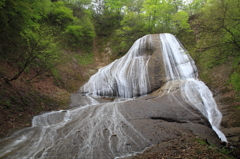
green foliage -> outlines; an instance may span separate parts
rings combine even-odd
[[[221,65],[227,62],[232,64],[233,71],[229,78],[229,83],[239,94],[240,90],[240,73],[239,66],[240,56],[239,52],[240,48],[240,7],[240,3],[233,0],[196,0],[186,6],[185,10],[189,15],[196,14],[192,16],[190,21],[194,32],[188,33],[184,38],[184,34],[180,33],[176,34],[181,36],[180,40],[184,39],[183,41],[187,42],[188,47],[190,46],[191,50],[190,53],[198,65],[200,72],[201,79],[205,79],[205,82],[210,82],[215,83],[209,78],[212,68]],[[188,39],[192,39],[189,43]]]
[[[23,0],[19,1],[15,0],[10,0],[6,1],[2,0],[0,3],[0,24],[1,30],[0,35],[0,40],[1,44],[0,49],[0,59],[6,61],[18,70],[13,77],[8,78],[9,81],[15,80],[23,73],[34,75],[27,80],[31,80],[54,67],[60,62],[61,53],[60,49],[66,46],[66,48],[79,49],[83,49],[87,52],[90,52],[95,34],[95,30],[91,19],[92,11],[79,7],[79,4],[84,5],[89,4],[91,1],[71,2],[66,2],[60,1],[52,2],[49,0],[34,0],[30,2],[29,0]]]
[[[176,29],[177,32],[184,30],[187,32],[188,32],[192,31],[188,22],[189,16],[188,18],[188,13],[184,11],[181,11],[177,12],[177,13],[173,15],[172,20],[172,21],[176,27],[177,31]]]
[[[206,2],[208,0],[194,0],[189,3],[187,3],[182,7],[185,9],[183,10],[187,12],[189,16],[195,15],[195,14],[199,13],[202,8]]]
[[[76,0],[61,0],[64,2],[71,4],[83,5],[87,5],[91,4],[91,0],[80,0],[82,1]]]
[[[66,28],[66,33],[68,36],[68,40],[69,44],[68,45],[74,48],[78,48],[78,46],[82,46],[81,44],[83,40],[82,38],[83,36],[83,27],[81,26],[75,25],[71,25]]]
[[[126,26],[116,31],[116,38],[113,38],[113,42],[111,43],[111,47],[114,53],[119,57],[125,54],[129,49],[135,40],[133,40],[132,31],[133,31],[130,27]]]
[[[200,138],[197,138],[195,139],[197,143],[200,143],[202,145],[207,145],[206,141],[204,141],[204,140]]]
[[[234,72],[231,74],[230,79],[230,83],[233,87],[234,90],[236,90],[237,96],[240,97],[240,56],[236,58],[235,58],[233,62],[233,64]]]
[[[75,58],[77,59],[79,64],[83,66],[85,66],[93,63],[94,59],[94,54],[92,53],[88,53],[86,54],[76,55]]]
[[[33,17],[34,17],[33,19],[34,21],[39,20],[43,18],[47,18],[47,16],[51,10],[51,1],[49,0],[36,0],[32,1],[31,3],[29,3],[31,8],[33,9],[33,13],[34,13]]]
[[[183,7],[184,3],[181,1],[170,1],[166,0],[162,1],[150,0],[136,0],[133,2],[137,4],[134,8],[130,2],[121,3],[123,4],[118,6],[124,6],[122,10],[123,10],[121,15],[123,16],[122,20],[120,21],[120,25],[115,25],[120,28],[104,26],[104,29],[108,28],[112,28],[115,30],[111,30],[111,34],[107,34],[112,36],[112,40],[111,47],[113,51],[116,55],[122,55],[127,52],[127,51],[136,39],[144,35],[149,34],[168,32],[175,34],[183,31],[188,32],[192,32],[188,23],[188,17],[189,19],[188,13],[184,11],[180,11]],[[108,22],[106,23],[104,19],[100,26],[106,25],[109,21],[114,23],[114,20],[105,20]],[[110,11],[106,11],[102,14],[109,16]],[[98,28],[102,31],[101,27],[95,26]],[[97,34],[102,36],[104,34]],[[96,33],[99,33],[98,29]],[[115,20],[116,23],[116,17]]]
[[[68,44],[72,49],[85,49],[85,51],[92,47],[92,43],[94,39],[95,35],[95,32],[94,27],[92,23],[89,18],[83,18],[83,19],[76,21],[75,24],[67,26],[66,31],[66,33]]]
[[[6,0],[1,0],[0,3],[0,9],[2,9],[5,5]]]
[[[59,57],[61,54],[58,49],[65,48],[73,50],[80,50],[82,55],[77,58],[85,56],[83,52],[88,53],[91,58],[92,44],[96,35],[100,36],[109,37],[111,48],[115,54],[121,56],[126,53],[136,39],[146,34],[169,32],[175,34],[186,43],[190,43],[191,47],[191,55],[195,58],[202,59],[197,62],[202,63],[203,71],[232,59],[239,57],[240,35],[240,26],[239,20],[240,14],[239,7],[234,0],[219,0],[215,1],[211,0],[195,0],[188,3],[181,0],[164,0],[160,1],[152,0],[122,0],[105,0],[103,4],[99,6],[101,9],[95,12],[90,7],[91,0],[77,1],[79,0],[73,0],[52,1],[48,0],[23,0],[19,1],[15,0],[2,0],[0,3],[0,22],[1,32],[0,41],[2,45],[0,47],[1,59],[6,60],[21,71],[23,69],[26,73],[35,72],[42,72],[44,70],[48,70],[59,62]],[[202,11],[197,21],[201,23],[202,29],[198,39],[197,48],[194,48],[195,38],[188,22],[189,16],[198,13],[202,7]],[[234,86],[238,85],[237,77],[238,71],[235,70],[235,74],[232,75],[231,82]],[[87,59],[82,61],[91,61]],[[86,5],[89,7],[87,10]],[[44,66],[50,66],[45,68]]]
[[[233,87],[238,93],[240,93],[240,73],[235,72],[231,75],[230,79],[230,83],[234,86]]]
[[[61,1],[56,1],[58,2],[53,3],[51,13],[50,11],[49,17],[51,21],[53,24],[62,28],[64,28],[73,22],[75,18],[73,15],[73,11],[65,6],[65,3]]]
[[[28,26],[32,26],[36,24],[32,19],[33,17],[33,11],[29,6],[29,4],[23,1],[19,1],[9,0],[10,1],[5,1],[5,3],[0,9],[0,26],[1,30],[0,35],[0,44],[1,42],[0,49],[0,55],[3,56],[10,54],[16,51],[11,48],[14,48],[15,41],[20,37],[20,32],[25,28]]]
[[[86,2],[80,1],[82,2],[76,1],[77,2],[66,3],[60,2],[60,5],[58,4],[57,3],[58,9],[61,8],[61,11],[68,11],[69,14],[67,14],[69,18],[62,18],[65,19],[72,19],[68,21],[70,22],[68,23],[64,23],[64,25],[57,25],[60,26],[64,32],[62,32],[62,41],[61,43],[64,48],[75,50],[81,49],[83,51],[87,51],[91,50],[94,37],[95,37],[95,29],[91,18],[92,14],[93,13],[89,10],[85,9],[83,6],[87,1]]]
[[[202,11],[201,21],[203,30],[201,32],[201,37],[198,44],[199,49],[203,51],[202,58],[208,62],[209,68],[223,63],[229,60],[234,57],[239,57],[240,41],[240,25],[239,21],[240,11],[240,6],[236,4],[234,0],[225,1],[223,0],[219,0],[217,1],[209,1],[205,6]]]
[[[42,26],[37,28],[31,29],[29,28],[25,30],[20,33],[22,38],[21,41],[21,50],[14,56],[6,57],[6,59],[10,63],[14,64],[18,69],[18,70],[14,76],[9,79],[9,81],[15,80],[25,71],[32,72],[33,70],[34,74],[29,80],[31,80],[41,74],[47,71],[51,68],[55,66],[59,61],[59,58],[61,54],[57,46],[57,42],[53,36],[52,29],[54,29],[55,28],[50,28],[47,26],[42,25]]]
[[[146,0],[143,4],[142,14],[145,18],[146,28],[149,32],[149,33],[164,32],[171,32],[171,31],[173,28],[171,21],[171,16],[177,12],[174,7],[170,2],[170,1],[163,0],[163,1],[150,0]]]
[[[219,152],[225,154],[225,155],[229,155],[232,151],[231,149],[228,149],[224,147],[220,149],[218,149]],[[232,158],[234,157],[229,157]]]
[[[28,79],[31,80],[41,74],[49,70],[53,67],[58,63],[60,62],[61,52],[58,48],[58,43],[54,37],[53,34],[53,28],[46,26],[42,25],[42,26],[33,30],[29,29],[21,33],[22,37],[25,39],[27,47],[26,45],[25,49],[20,58],[21,60],[18,67],[20,70],[24,69],[29,69],[35,72],[35,74],[32,78]]]
[[[37,20],[41,19],[42,16],[46,16],[46,14],[48,14],[50,7],[50,0],[35,0],[31,1],[31,3],[27,0],[23,0],[19,1],[15,0],[8,0],[6,1],[2,1],[0,4],[1,13],[0,15],[1,19],[0,22],[1,28],[10,31],[16,31],[14,32],[20,31],[27,27],[35,25]]]
[[[120,23],[123,17],[123,15],[118,12],[113,12],[109,10],[104,10],[102,14],[94,14],[94,22],[95,30],[97,35],[100,36],[110,37],[114,32],[116,30],[120,28]]]
[[[130,2],[127,0],[105,0],[104,3],[105,3],[105,7],[109,9],[108,10],[119,12]]]
[[[53,67],[52,69],[51,67],[50,73],[51,71],[51,75],[52,75],[54,80],[54,84],[57,86],[62,86],[63,84],[62,83],[62,79],[61,75],[60,75],[58,70],[57,69]]]
[[[124,18],[121,22],[121,28],[117,30],[116,31],[113,39],[111,40],[113,41],[111,45],[111,47],[113,51],[117,56],[121,56],[127,52],[136,39],[141,37],[148,33],[144,30],[144,23],[140,20],[143,18],[142,15],[138,14],[133,13],[135,12],[128,11],[128,12],[124,17]]]

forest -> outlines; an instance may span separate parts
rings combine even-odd
[[[230,83],[236,91],[240,92],[240,59],[239,55],[240,43],[240,2],[233,0],[193,0],[189,1],[177,0],[109,0],[99,0],[95,1],[87,0],[35,0],[31,1],[27,0],[1,0],[0,5],[1,13],[0,60],[5,62],[17,69],[13,76],[5,78],[6,83],[17,79],[23,73],[34,72],[33,76],[26,80],[30,81],[41,74],[52,70],[61,60],[62,50],[66,49],[77,50],[81,50],[80,54],[90,54],[93,46],[93,40],[97,37],[101,37],[106,41],[110,42],[110,46],[117,58],[125,54],[134,41],[140,37],[147,34],[160,33],[168,32],[177,36],[184,44],[203,72],[205,73],[212,67],[231,61],[233,69],[230,76]]]
[[[200,77],[203,80],[210,86],[214,86],[215,79],[210,76],[216,67],[227,65],[228,68],[224,85],[229,89],[233,90],[238,101],[239,100],[240,88],[240,0],[93,0],[0,0],[0,74],[2,91],[0,104],[2,112],[7,116],[9,120],[16,117],[16,112],[23,112],[29,110],[33,111],[30,102],[30,97],[37,96],[36,92],[29,93],[27,97],[23,97],[22,93],[13,94],[13,88],[10,88],[14,81],[22,82],[26,85],[31,85],[36,79],[41,80],[40,76],[44,74],[49,77],[53,77],[56,85],[69,90],[77,89],[76,87],[69,89],[68,84],[62,84],[59,75],[60,70],[56,67],[60,64],[66,63],[72,54],[67,56],[68,52],[73,52],[81,67],[85,67],[92,62],[94,57],[93,53],[94,45],[106,45],[111,48],[112,52],[111,59],[113,60],[124,55],[132,45],[135,40],[147,34],[164,33],[172,33],[182,42],[198,66]],[[20,100],[23,105],[29,105],[29,108],[22,107],[17,110],[12,107],[14,102],[17,108]],[[45,102],[42,97],[34,101],[39,103]],[[21,113],[18,118],[23,118]],[[45,110],[42,106],[38,106],[42,109]],[[11,71],[7,69],[11,67]],[[24,79],[20,77],[24,75]]]

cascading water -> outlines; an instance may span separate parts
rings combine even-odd
[[[187,52],[178,40],[171,34],[160,34],[161,44],[162,42],[163,55],[165,67],[165,71],[167,76],[167,80],[173,82],[174,80],[179,81],[180,87],[184,100],[191,104],[194,107],[200,111],[209,121],[212,126],[213,130],[218,134],[219,138],[223,141],[227,141],[225,135],[219,130],[222,117],[221,113],[218,109],[214,99],[211,92],[205,84],[197,79],[197,69],[193,61]]]
[[[148,44],[151,44],[151,36],[147,35],[142,38],[137,40],[133,45],[127,54],[121,58],[113,62],[109,65],[102,68],[94,75],[90,79],[81,89],[80,91],[86,94],[94,96],[109,96],[107,97],[117,96],[125,98],[130,98],[142,95],[147,94],[148,89],[149,85],[148,81],[147,62],[151,56],[143,53],[152,46],[148,46]],[[150,41],[149,43],[146,41]]]
[[[119,102],[109,103],[80,107],[76,109],[65,111],[60,111],[52,112],[33,117],[32,126],[33,127],[24,129],[1,141],[0,158],[27,158],[25,159],[34,158],[60,158],[64,159],[69,158],[103,158],[114,158],[117,156],[122,156],[141,151],[147,146],[149,146],[149,143],[146,138],[139,133],[125,118],[118,109],[120,108],[123,102]],[[6,143],[3,146],[2,143]]]
[[[160,34],[160,39],[162,46],[162,53],[164,61],[165,71],[167,77],[167,81],[178,80],[183,79],[196,78],[198,74],[197,73],[197,69],[194,63],[194,62],[178,40],[171,34],[166,34]]]
[[[202,115],[195,112],[185,105],[187,103],[200,112],[208,119],[212,127],[223,141],[227,141],[224,135],[219,129],[222,116],[218,109],[210,91],[203,82],[197,80],[197,71],[194,62],[186,52],[174,36],[170,34],[158,34],[158,45],[162,45],[162,50],[158,50],[157,53],[162,53],[165,69],[166,83],[162,88],[166,89],[161,96],[155,97],[155,99],[145,98],[148,100],[140,99],[134,100],[129,98],[146,95],[150,90],[148,66],[152,57],[151,52],[153,49],[153,35],[148,35],[136,41],[132,47],[126,55],[120,59],[101,69],[80,89],[80,93],[72,97],[72,105],[77,106],[76,108],[63,111],[56,111],[47,113],[34,117],[32,121],[32,127],[26,128],[15,133],[11,136],[4,139],[0,140],[0,158],[64,158],[99,159],[114,158],[140,152],[152,144],[158,142],[174,137],[176,124],[172,126],[167,125],[162,122],[156,122],[151,120],[151,116],[162,115],[163,117],[153,117],[162,119],[174,112],[175,109],[183,109],[186,120],[179,116],[181,130],[184,129],[184,133],[194,131],[194,127],[189,131],[189,127],[195,126],[203,129],[203,125],[193,123],[197,120],[202,120]],[[171,104],[171,99],[167,103],[168,97],[163,95],[170,94],[178,89],[173,89],[173,85],[177,85],[181,95],[182,101]],[[114,102],[99,103],[99,96],[118,97]],[[171,106],[180,105],[164,114],[160,110],[167,109]],[[158,126],[162,129],[156,129],[154,133],[149,133],[151,128],[144,128],[152,125],[151,129]],[[164,105],[155,101],[163,99]],[[211,131],[204,127],[210,134]],[[155,137],[155,141],[151,139]],[[97,97],[97,99],[92,98]]]

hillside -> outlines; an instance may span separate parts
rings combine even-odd
[[[40,114],[47,111],[67,109],[70,103],[71,93],[77,92],[80,87],[86,82],[87,82],[91,75],[95,73],[100,68],[106,65],[110,62],[110,55],[109,48],[99,47],[97,41],[93,44],[93,52],[94,56],[85,59],[90,61],[86,64],[81,64],[81,63],[78,57],[79,53],[77,52],[72,52],[69,50],[62,50],[66,53],[63,55],[66,60],[56,66],[56,70],[57,74],[52,74],[51,72],[47,72],[30,82],[26,80],[33,75],[30,73],[22,74],[19,79],[8,84],[4,79],[13,75],[14,69],[7,63],[2,62],[1,65],[1,111],[1,118],[0,122],[1,132],[0,131],[1,137],[7,136],[17,129],[28,126],[31,126],[31,120],[33,116]],[[98,47],[103,48],[103,52],[99,51]]]

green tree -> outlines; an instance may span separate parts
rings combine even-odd
[[[4,79],[8,82],[18,79],[23,72],[28,71],[34,71],[33,76],[28,80],[31,80],[45,72],[49,70],[53,67],[58,63],[61,56],[61,52],[59,50],[57,46],[57,42],[53,36],[52,28],[50,28],[47,26],[43,26],[39,27],[34,30],[28,29],[21,33],[21,35],[23,38],[21,42],[22,43],[17,46],[19,53],[13,58],[8,58],[8,62],[11,63],[17,68],[17,71],[14,76],[7,79]]]
[[[207,0],[195,0],[191,1],[191,3],[186,3],[184,6],[184,11],[188,12],[189,16],[195,15],[196,14],[203,8],[205,3],[206,3]]]
[[[199,49],[203,51],[204,54],[201,57],[208,61],[207,66],[211,67],[222,63],[234,57],[239,57],[240,41],[240,6],[236,4],[235,0],[219,0],[217,1],[209,1],[203,9],[201,19],[201,25],[202,27],[200,40],[198,44]]]
[[[149,33],[164,32],[172,32],[173,27],[171,22],[171,18],[176,12],[175,8],[174,7],[170,2],[170,1],[165,0],[161,1],[155,0],[147,0],[143,3],[143,7],[142,14],[144,15],[145,19],[146,27],[149,32]]]
[[[171,20],[175,26],[176,28],[176,32],[179,33],[177,32],[182,31],[184,30],[188,32],[191,31],[190,25],[189,25],[188,21],[189,17],[187,12],[183,11],[181,11],[177,12],[177,13],[173,15]]]
[[[33,73],[33,76],[29,79],[32,79],[39,75],[48,70],[56,64],[59,58],[60,53],[57,49],[57,44],[56,40],[53,35],[55,28],[53,28],[47,24],[46,24],[49,13],[51,9],[51,0],[8,0],[6,1],[1,1],[0,26],[1,27],[0,34],[0,43],[1,41],[0,50],[0,59],[14,67],[16,71],[14,76],[6,78],[6,82],[12,81],[18,79],[21,74],[27,71]]]
[[[177,12],[183,10],[184,6],[185,6],[185,2],[182,0],[169,0],[168,2],[175,8],[175,12]]]
[[[73,10],[72,10],[65,6],[66,5],[65,3],[61,1],[57,1],[52,4],[52,8],[50,14],[49,12],[49,17],[50,21],[54,24],[52,25],[58,26],[63,29],[65,28],[73,22],[75,18],[73,15]]]
[[[136,39],[141,37],[148,33],[144,30],[145,23],[140,19],[144,19],[143,18],[141,14],[137,14],[134,12],[128,11],[126,15],[124,17],[120,24],[121,24],[121,28],[117,29],[115,33],[115,37],[113,40],[112,45],[113,51],[118,55],[116,56],[121,56],[127,52]]]
[[[121,20],[122,20],[123,16],[124,15],[119,12],[114,12],[110,10],[105,9],[102,14],[94,14],[94,24],[96,32],[97,35],[100,36],[109,37],[113,34],[115,30],[119,29]]]
[[[208,72],[208,70],[216,66],[224,63],[229,61],[234,63],[233,68],[234,70],[230,81],[233,86],[236,90],[239,90],[239,83],[238,76],[239,78],[240,58],[240,17],[240,2],[233,0],[220,0],[212,1],[214,0],[209,0],[204,6],[196,22],[200,27],[198,27],[198,36],[197,51],[194,56],[198,56],[199,58],[198,62],[204,72]]]
[[[121,12],[122,8],[123,10],[124,8],[128,3],[130,1],[126,0],[106,0],[104,1],[105,7],[105,8],[112,11]]]
[[[70,25],[66,28],[66,32],[68,44],[72,49],[79,49],[81,48],[87,50],[92,47],[92,43],[94,39],[95,35],[95,32],[91,22],[85,20],[83,24],[84,25]]]
[[[145,0],[132,0],[131,2],[130,0],[127,6],[127,11],[129,11],[133,12],[137,14],[140,14],[142,9],[143,4]]]
[[[159,8],[159,5],[161,2],[157,0],[146,0],[143,4],[143,9],[142,11],[146,21],[147,26],[147,30],[150,32],[152,32],[153,29],[155,24],[156,24],[156,20],[158,19],[157,15],[160,15],[157,12]]]
[[[46,17],[49,11],[51,2],[50,0],[34,0],[30,2],[27,0],[9,0],[5,1],[1,1],[0,14],[0,44],[1,42],[0,49],[0,53],[1,57],[4,57],[10,55],[15,55],[18,51],[14,50],[16,49],[15,45],[20,41],[22,37],[20,34],[22,32],[26,29],[29,28],[34,28],[39,26],[38,22],[42,17]]]

